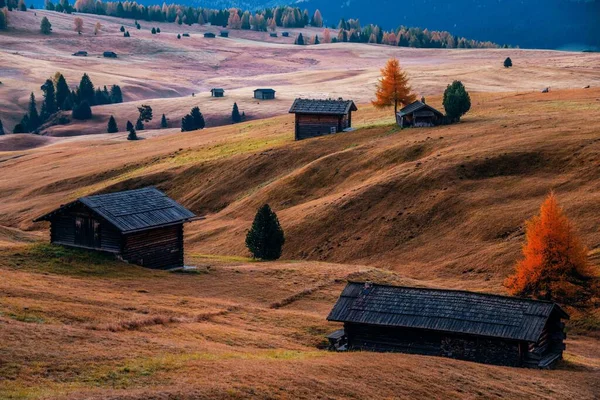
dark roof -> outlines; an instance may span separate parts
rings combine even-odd
[[[206,32],[205,34],[204,32],[204,37],[215,37],[216,35],[214,33],[210,32]]]
[[[140,189],[82,197],[51,212],[34,220],[34,222],[50,220],[53,216],[66,210],[77,204],[82,204],[103,218],[120,231],[125,233],[185,222],[196,216],[193,213],[182,206],[157,189],[152,187]]]
[[[224,89],[222,88],[215,88],[211,89],[211,92],[224,92]]]
[[[405,287],[349,282],[327,319],[333,321],[423,329],[533,342],[537,341],[550,314],[554,311],[558,312],[561,318],[569,317],[556,303],[464,291]]]
[[[343,115],[347,114],[351,111],[357,111],[357,107],[352,100],[341,100],[343,99],[335,100],[322,100],[300,99],[296,99],[289,111],[291,113],[312,114]]]
[[[255,89],[254,92],[260,92],[258,91],[265,92],[275,93],[275,90],[270,88],[258,88],[260,89]]]
[[[442,115],[444,114],[434,108],[420,101],[416,101],[408,105],[401,109],[398,113],[399,116],[404,116],[420,110],[427,110],[432,112],[440,116],[444,116]]]

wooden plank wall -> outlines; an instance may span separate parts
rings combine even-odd
[[[162,269],[183,266],[183,224],[179,224],[171,226],[158,228],[131,234],[124,235],[122,257],[129,262],[146,267],[151,268]]]

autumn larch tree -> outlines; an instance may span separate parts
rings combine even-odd
[[[81,34],[83,30],[83,19],[79,17],[76,17],[74,20],[74,31],[81,35]]]
[[[52,30],[52,26],[47,17],[43,17],[40,24],[40,29],[41,33],[47,35],[51,34]]]
[[[282,252],[282,248],[285,242],[285,237],[276,214],[272,210],[268,204],[264,204],[257,212],[250,230],[248,231],[245,242],[254,259],[269,260],[275,260],[280,258]]]
[[[319,10],[317,9],[314,14],[312,20],[311,25],[314,27],[323,27],[323,19],[321,14]]]
[[[505,283],[511,294],[555,301],[569,305],[581,305],[591,298],[595,291],[594,287],[595,275],[587,260],[587,251],[578,237],[572,224],[566,216],[558,203],[555,195],[551,193],[543,203],[540,209],[540,214],[535,216],[526,223],[526,243],[523,249],[523,259],[517,263],[514,275],[507,278]]]
[[[396,58],[390,58],[386,65],[381,71],[382,76],[377,84],[376,99],[371,103],[377,108],[385,108],[393,105],[395,114],[398,112],[398,105],[408,105],[416,100],[416,95],[411,92],[411,88],[409,84],[407,75],[401,68],[399,62]]]
[[[101,31],[102,27],[101,23],[100,22],[96,22],[94,29],[94,35],[96,35]]]

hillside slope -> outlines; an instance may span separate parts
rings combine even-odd
[[[125,143],[114,136],[60,143],[25,151],[2,153],[3,177],[1,186],[0,225],[25,229],[43,229],[42,225],[33,225],[31,219],[75,197],[97,192],[156,185],[198,214],[207,216],[207,220],[193,223],[186,228],[187,247],[192,253],[247,255],[243,238],[257,208],[267,202],[278,212],[287,237],[283,257],[374,265],[391,269],[413,278],[439,278],[445,286],[475,286],[501,292],[501,282],[518,256],[523,240],[523,221],[532,215],[550,190],[556,190],[561,203],[581,231],[590,249],[600,247],[599,211],[600,153],[600,89],[590,89],[530,94],[473,95],[473,110],[460,124],[430,129],[398,130],[389,118],[389,112],[374,111],[370,106],[362,106],[353,121],[363,127],[353,132],[293,143],[291,116]],[[438,107],[437,98],[430,101]]]

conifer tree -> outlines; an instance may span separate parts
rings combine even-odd
[[[5,13],[3,8],[0,7],[0,30],[4,30],[8,28],[8,22],[7,13]]]
[[[47,35],[51,34],[52,30],[52,26],[47,17],[43,17],[41,21],[40,28],[41,33]]]
[[[74,105],[72,111],[72,115],[73,119],[81,120],[85,120],[93,118],[92,117],[92,111],[90,106],[87,100],[84,100],[79,103]]]
[[[107,132],[110,133],[117,133],[118,131],[118,126],[114,117],[114,116],[111,115],[108,122],[107,127]]]
[[[161,128],[168,128],[168,122],[166,117],[165,114],[162,114],[161,123]]]
[[[129,133],[127,139],[130,140],[136,140],[138,139],[135,128],[134,128],[133,124],[129,121],[127,123],[127,129]]]
[[[125,31],[125,30],[124,26],[121,26],[120,28],[120,32],[124,33]]]
[[[144,130],[144,125],[142,120],[140,119],[136,120],[135,129],[139,131]]]
[[[238,108],[237,103],[234,103],[232,113],[232,121],[233,123],[237,123],[241,122],[242,119]]]
[[[5,133],[1,119],[0,121],[0,135],[5,135]]]
[[[79,17],[76,17],[74,20],[74,31],[81,35],[81,34],[83,30],[83,19]]]
[[[59,74],[56,83],[56,103],[60,108],[64,109],[63,105],[65,104],[65,100],[70,96],[70,90],[66,81],[66,80],[62,74]]]
[[[88,102],[88,105],[93,105],[95,98],[95,93],[94,86],[89,76],[85,72],[80,81],[78,89],[79,102],[86,101]]]
[[[410,104],[416,100],[416,95],[411,92],[411,88],[409,84],[407,75],[401,68],[399,62],[396,58],[392,58],[387,61],[386,65],[381,71],[382,76],[377,84],[376,100],[371,103],[377,108],[382,108],[394,106],[394,113],[398,113],[398,106]]]
[[[503,64],[505,68],[509,68],[513,66],[512,61],[510,57],[507,57],[504,62]]]
[[[318,35],[315,35],[314,42],[315,45],[321,44],[320,43]]]
[[[319,10],[317,9],[314,14],[312,20],[311,25],[314,27],[323,27],[323,19],[321,14]]]
[[[275,260],[280,258],[282,252],[282,248],[285,242],[285,237],[276,214],[272,210],[267,203],[257,210],[251,229],[247,233],[245,244],[254,258],[264,260]]]
[[[200,111],[199,107],[193,107],[190,113],[191,117],[192,115],[194,125],[194,129],[204,129],[205,127],[205,121],[203,115]]]
[[[41,112],[41,118],[45,121],[51,115],[58,111],[56,100],[55,88],[54,84],[51,79],[47,79],[45,83],[41,87],[44,93],[44,101],[42,105]]]
[[[157,34],[161,33],[161,31],[159,27],[157,28],[156,29],[156,33],[159,33]]]
[[[194,126],[194,122],[193,118],[189,113],[182,118],[181,125],[181,131],[183,132],[192,131],[195,129]]]
[[[147,105],[143,105],[140,107],[138,107],[139,115],[138,119],[139,121],[148,122],[152,120],[153,118],[153,111],[151,107]],[[135,128],[139,130],[143,129],[142,127],[141,129]]]
[[[156,28],[153,27],[151,30],[152,35],[153,34],[156,34]]]
[[[305,43],[304,44],[304,39],[302,33],[299,33],[297,38],[295,42],[296,45],[304,45]]]
[[[471,104],[470,97],[461,81],[455,81],[447,87],[443,96],[443,103],[447,116],[451,121],[456,122],[460,121],[460,118],[470,110]]]
[[[552,192],[545,200],[540,209],[540,214],[535,216],[526,223],[526,244],[523,248],[523,258],[516,264],[515,273],[506,279],[505,284],[513,295],[523,296],[556,301],[570,305],[582,305],[597,293],[597,276],[588,263],[587,252],[571,223],[565,215],[555,196]]]
[[[28,123],[24,125],[29,133],[37,129],[41,125],[41,121],[37,109],[36,100],[33,91],[30,95],[30,100],[28,109],[27,120]]]
[[[123,98],[120,86],[114,84],[111,88],[110,92],[111,102],[114,104],[122,103],[123,102]]]
[[[22,11],[27,11],[27,7],[24,0],[19,0],[18,5],[19,10]]]

